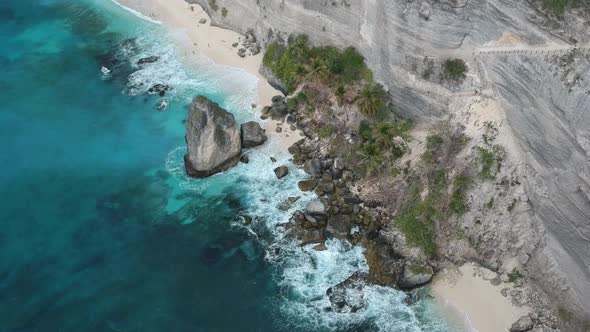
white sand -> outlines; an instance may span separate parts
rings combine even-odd
[[[205,56],[217,64],[240,68],[253,75],[258,79],[257,90],[259,100],[257,106],[258,110],[266,105],[270,105],[272,96],[282,94],[273,88],[262,75],[258,72],[262,62],[263,52],[255,56],[249,55],[244,58],[239,57],[237,53],[240,46],[233,48],[232,44],[244,39],[242,35],[234,31],[217,27],[211,26],[211,19],[199,5],[191,5],[182,0],[116,0],[119,4],[132,9],[153,20],[159,21],[165,26],[189,39],[190,43],[186,43],[186,39],[178,38],[178,43],[186,52],[189,62],[191,57]],[[279,139],[282,147],[286,148],[302,137],[299,131],[291,131],[286,124],[282,126],[283,132],[279,134],[275,134],[276,122],[269,120],[263,123],[270,140]],[[208,21],[204,24],[198,24],[203,17]]]
[[[510,297],[504,297],[501,293],[502,288],[511,288],[509,284],[504,283],[497,286],[492,285],[488,279],[493,272],[468,262],[459,268],[452,268],[446,269],[436,276],[431,286],[432,292],[443,311],[461,325],[465,331],[474,332],[499,332],[508,331],[511,325],[522,316],[528,313],[528,308],[517,307],[511,303]]]

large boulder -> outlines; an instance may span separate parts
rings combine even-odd
[[[321,176],[323,171],[322,167],[321,160],[317,158],[307,160],[304,164],[304,171],[308,174],[314,177],[319,177]]]
[[[192,177],[206,177],[226,170],[236,165],[240,159],[241,147],[241,139],[240,130],[232,114],[221,108],[218,104],[213,102],[205,97],[201,96],[195,98],[189,107],[189,114],[186,123],[186,140],[188,153],[185,156],[185,166],[187,174]]]
[[[324,205],[320,200],[317,199],[312,201],[308,204],[308,205],[305,212],[313,216],[325,216],[326,214],[326,209]]]
[[[252,121],[241,124],[242,146],[244,148],[250,148],[258,146],[263,144],[267,139],[264,128],[263,130],[259,123]]]
[[[281,179],[287,175],[288,175],[289,172],[287,167],[285,166],[281,166],[274,169],[274,172],[278,179]]]
[[[405,264],[402,273],[398,281],[398,286],[403,289],[412,289],[426,284],[431,281],[434,272],[431,266],[415,263]]]
[[[284,97],[277,95],[272,98],[272,104],[269,110],[269,112],[271,119],[276,120],[284,120],[287,115],[289,111],[289,109]]]

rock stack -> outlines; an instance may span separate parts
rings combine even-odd
[[[250,148],[263,144],[267,139],[263,129],[255,122],[244,123],[240,128],[237,124],[233,115],[222,108],[216,103],[202,96],[195,98],[189,107],[189,112],[186,124],[186,135],[187,153],[184,158],[186,171],[189,176],[198,178],[207,177],[226,170],[236,165],[240,159],[242,148]]]

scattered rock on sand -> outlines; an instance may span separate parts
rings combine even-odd
[[[207,23],[207,19],[206,18],[202,18],[199,20],[199,24],[206,24]]]
[[[244,148],[250,148],[258,146],[263,144],[267,139],[265,132],[257,122],[252,121],[241,124],[242,146]]]

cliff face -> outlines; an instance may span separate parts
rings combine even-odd
[[[590,89],[586,80],[590,79],[589,53],[590,49],[590,8],[583,5],[568,11],[562,21],[545,14],[541,0],[441,0],[437,1],[341,0],[216,0],[217,6],[227,8],[227,18],[212,11],[207,0],[186,0],[203,6],[211,14],[215,23],[244,33],[251,28],[263,45],[275,40],[286,40],[290,34],[307,34],[314,45],[355,46],[365,57],[376,78],[387,86],[399,111],[425,125],[451,113],[450,106],[468,105],[457,101],[483,95],[496,101],[516,140],[516,150],[512,157],[522,164],[524,171],[523,179],[529,208],[525,219],[533,224],[538,240],[527,249],[526,268],[558,305],[564,305],[589,320],[590,301],[590,171],[587,164],[590,146]],[[464,82],[460,85],[447,83],[440,75],[441,62],[451,57],[460,57],[468,63],[470,70]],[[580,50],[572,52],[574,45],[580,46]]]

